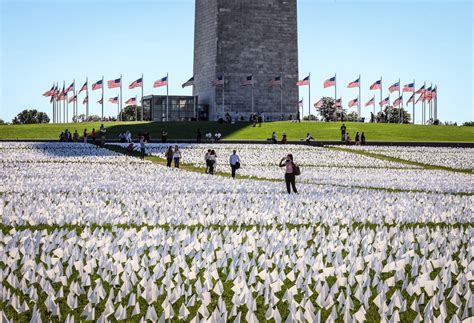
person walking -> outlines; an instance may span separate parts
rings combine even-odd
[[[171,146],[170,145],[165,154],[165,156],[167,160],[167,167],[170,168],[171,168],[171,166],[173,159],[174,154],[173,150]]]
[[[365,134],[366,133],[362,132],[361,137],[361,145],[365,145],[366,143],[366,139]]]
[[[176,144],[173,154],[174,166],[175,168],[179,168],[180,162],[180,160],[182,156],[178,146]]]
[[[206,166],[206,170],[205,172],[206,174],[209,173],[210,163],[209,159],[211,151],[211,149],[208,149],[207,153],[206,153],[204,158],[205,160]]]
[[[236,150],[233,150],[233,152],[229,159],[229,163],[231,167],[231,172],[233,180],[234,179],[236,178],[236,169],[237,171],[240,167],[240,157],[237,155]]]
[[[296,164],[294,163],[292,154],[288,154],[285,158],[282,158],[280,162],[279,167],[285,167],[285,181],[288,194],[292,194],[291,193],[290,185],[293,190],[293,191],[296,195],[298,192],[296,186],[296,176],[298,172],[298,168]]]
[[[355,144],[358,145],[360,145],[360,137],[359,132],[356,132],[355,140]]]
[[[210,154],[209,155],[209,174],[214,175],[214,170],[217,163],[217,158],[216,154],[214,150],[211,150]]]
[[[144,136],[140,136],[140,158],[143,160],[145,156],[145,152],[146,148],[145,144],[145,140]]]

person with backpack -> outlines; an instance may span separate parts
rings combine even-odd
[[[167,160],[167,167],[170,168],[171,168],[171,166],[173,159],[174,154],[173,150],[171,146],[170,145],[165,154],[165,156]]]
[[[233,180],[234,179],[236,178],[236,169],[237,171],[240,167],[240,157],[236,154],[236,150],[233,150],[233,154],[231,155],[229,159],[229,163],[231,167],[231,172]]]
[[[178,146],[176,144],[173,155],[174,165],[175,168],[179,168],[180,160],[182,156]]]
[[[281,167],[285,167],[285,181],[287,189],[288,194],[292,194],[291,193],[290,185],[293,190],[293,191],[296,195],[298,192],[296,186],[296,176],[300,175],[300,170],[298,166],[294,163],[292,154],[288,154],[287,156],[281,159],[279,166]]]

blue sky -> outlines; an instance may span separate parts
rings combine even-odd
[[[36,108],[51,115],[51,104],[41,95],[56,81],[71,83],[74,77],[78,88],[88,76],[90,85],[104,75],[105,80],[118,78],[122,73],[126,86],[144,73],[145,94],[165,94],[166,89],[152,89],[153,81],[170,73],[170,94],[191,94],[191,88],[182,89],[180,85],[192,76],[194,16],[194,0],[151,0],[133,1],[115,0],[101,1],[81,0],[0,0],[1,39],[0,68],[0,118],[9,121],[20,111],[27,108]],[[417,87],[424,82],[436,84],[439,92],[438,107],[440,120],[460,122],[474,120],[473,87],[473,2],[469,0],[371,0],[366,1],[350,0],[299,0],[298,13],[300,73],[302,78],[310,71],[312,76],[311,98],[313,103],[323,96],[334,96],[334,89],[323,89],[322,82],[337,73],[338,83],[338,96],[342,96],[344,105],[358,95],[357,89],[346,89],[347,83],[362,75],[362,102],[368,101],[374,93],[367,88],[382,75],[384,80],[384,97],[388,92],[387,87],[400,79],[403,84],[416,80]],[[94,103],[100,98],[100,91],[90,91],[91,114],[100,114],[100,105]],[[140,89],[130,90],[124,88],[123,100],[141,95]],[[106,103],[105,115],[116,115],[116,105]],[[105,98],[116,96],[119,91],[106,89]],[[308,91],[303,87],[300,92],[307,106]],[[363,108],[363,115],[368,116],[372,108]],[[80,105],[80,113],[85,108]],[[420,116],[419,106],[416,115]]]

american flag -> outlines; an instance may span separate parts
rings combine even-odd
[[[298,103],[300,108],[304,108],[302,107],[304,106],[303,99],[298,102],[300,103]]]
[[[71,98],[69,98],[68,102],[70,103],[78,101],[77,100],[77,95],[72,96]]]
[[[354,106],[357,106],[358,104],[358,98],[354,99],[348,102],[349,109],[350,108]]]
[[[143,80],[144,79],[140,78],[136,80],[129,85],[129,89],[133,89],[138,87],[142,87],[143,85]]]
[[[380,107],[382,107],[388,104],[390,99],[388,96],[387,98],[386,98],[383,100],[379,102]]]
[[[338,99],[337,99],[334,104],[334,107],[337,108],[341,108],[342,106],[342,98]]]
[[[88,102],[88,96],[86,96],[83,101],[83,104],[87,104]]]
[[[365,107],[371,106],[375,106],[375,97],[373,97],[373,98],[366,103],[365,102]]]
[[[370,86],[370,90],[382,89],[381,88],[381,82],[383,81],[379,80],[375,82]]]
[[[82,91],[87,91],[87,87],[88,85],[86,81],[83,86],[81,88],[78,93],[80,94]]]
[[[194,81],[194,76],[192,77],[186,82],[182,84],[182,88],[188,87],[190,86],[194,86],[195,82]]]
[[[415,90],[415,85],[414,83],[411,83],[404,85],[403,90],[403,92],[414,92]]]
[[[68,92],[73,91],[74,87],[74,82],[72,83],[71,84],[66,90],[66,93],[70,93]]]
[[[102,89],[103,87],[103,80],[100,80],[98,81],[92,85],[92,90]]]
[[[98,101],[97,102],[97,103],[102,104],[103,104],[103,99],[102,98]]]
[[[55,91],[54,92],[55,86],[53,85],[51,89],[43,93],[43,96],[48,97],[50,97],[54,95]]]
[[[253,86],[254,82],[253,79],[253,75],[249,75],[244,79],[240,82],[241,87],[242,86]]]
[[[118,99],[119,101],[118,95],[117,97],[113,97],[109,98],[109,102],[111,103],[118,104]]]
[[[125,102],[127,105],[136,105],[137,101],[136,98],[131,98]]]
[[[420,89],[415,92],[415,94],[423,94],[425,91],[425,85],[423,85]]]
[[[326,88],[331,87],[336,85],[336,76],[333,77],[328,79],[324,81],[324,88]]]
[[[212,86],[217,87],[215,86],[224,85],[224,76],[218,76],[217,79],[216,79],[211,82]]]
[[[310,76],[308,76],[302,80],[299,81],[295,84],[298,86],[305,86],[309,85],[310,81]]]
[[[413,94],[407,102],[407,104],[414,102],[415,96],[415,94]]]
[[[424,102],[425,100],[425,94],[424,92],[420,94],[420,95],[415,103],[416,104],[418,104],[418,102],[421,102],[419,101]]]
[[[154,82],[154,86],[152,87],[156,88],[163,87],[163,86],[167,86],[168,84],[168,76],[165,77]]]
[[[360,87],[360,78],[355,81],[349,83],[347,87],[349,88],[353,88]]]
[[[394,84],[389,87],[390,94],[391,93],[397,91],[401,90],[400,89],[400,83],[398,82]]]
[[[322,107],[324,102],[323,98],[322,97],[319,101],[314,104],[315,109],[316,108],[320,108]]]
[[[63,87],[62,91],[59,92],[58,97],[59,100],[65,100],[66,96],[66,93],[64,87]]]
[[[282,80],[281,76],[279,76],[269,81],[269,85],[270,87],[281,86],[282,84]]]
[[[427,89],[426,90],[424,94],[425,94],[425,100],[428,102],[430,102],[432,98],[432,88],[431,86]]]
[[[393,103],[394,108],[395,107],[399,106],[402,102],[403,98],[401,95],[400,97],[396,99]]]
[[[115,88],[119,88],[121,85],[121,78],[118,79],[110,80],[107,82],[109,90],[110,89]]]

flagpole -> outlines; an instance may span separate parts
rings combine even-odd
[[[221,117],[224,118],[225,104],[225,73],[223,73],[223,80],[222,97],[222,110],[221,114],[222,113]]]
[[[373,105],[374,117],[373,115],[374,119],[374,120],[373,120],[375,124],[375,117],[376,109],[375,99],[375,95],[374,93],[373,100]]]
[[[402,102],[399,102],[400,106],[399,117],[400,120],[399,121],[402,125],[403,121],[403,110],[402,112],[403,108],[403,99]],[[399,77],[399,83],[398,81],[399,87],[398,94],[399,94],[398,98],[402,97],[401,96],[401,80]]]
[[[281,110],[281,114],[283,114],[283,78],[281,73],[280,76],[280,100]],[[299,111],[299,108],[298,109]]]
[[[439,119],[437,117],[438,112],[437,105],[437,98],[438,94],[437,85],[435,85],[435,91],[436,89],[434,99],[435,116],[435,120]]]
[[[337,99],[337,76],[335,73],[335,83],[334,88],[335,86],[335,92],[334,105],[336,105]],[[341,122],[343,118],[342,112],[341,113]],[[341,109],[342,107],[342,101],[341,103]]]
[[[169,121],[169,74],[167,72],[167,82],[166,86],[167,84],[167,88],[166,105],[166,121]]]
[[[77,108],[77,97],[74,102],[73,100],[74,113],[73,111],[73,120],[71,121],[76,122]],[[76,96],[75,85],[75,79],[73,79],[73,95]]]
[[[142,72],[142,86],[141,91],[142,89],[141,102],[141,121],[143,121],[144,115],[143,99],[144,95],[144,75]],[[138,122],[138,118],[137,116],[137,120]]]
[[[63,105],[63,123],[66,123],[66,116],[68,99],[67,97],[67,93],[65,93],[65,101]],[[65,81],[63,81],[63,90],[66,91],[65,85]]]
[[[88,82],[88,77],[86,77],[86,95],[87,99],[86,106],[86,121],[89,115],[89,99]]]
[[[308,73],[309,77],[308,75],[308,121],[311,121],[310,117],[311,111],[311,73]]]
[[[414,79],[413,84],[413,100],[412,104],[413,108],[413,114],[412,112],[413,118],[413,125],[415,125],[415,100],[416,84]],[[408,107],[407,108],[408,110]]]
[[[102,105],[102,115],[101,117],[103,121],[104,118],[104,86],[105,88],[104,79],[104,75],[102,78],[102,101],[101,99]]]
[[[359,100],[358,109],[358,117],[360,122],[361,118],[361,76],[359,73],[359,97],[358,102]]]
[[[382,102],[383,98],[383,88],[382,84],[383,84],[382,80],[382,76],[381,75],[380,82],[380,102]],[[384,111],[382,110],[382,106],[380,106],[380,112]]]
[[[252,113],[253,115],[255,111],[254,110],[254,106],[253,91],[253,73],[252,75]]]
[[[123,121],[122,118],[122,85],[123,87],[122,73],[120,76],[120,90],[119,107],[119,113],[120,119],[118,120]]]

